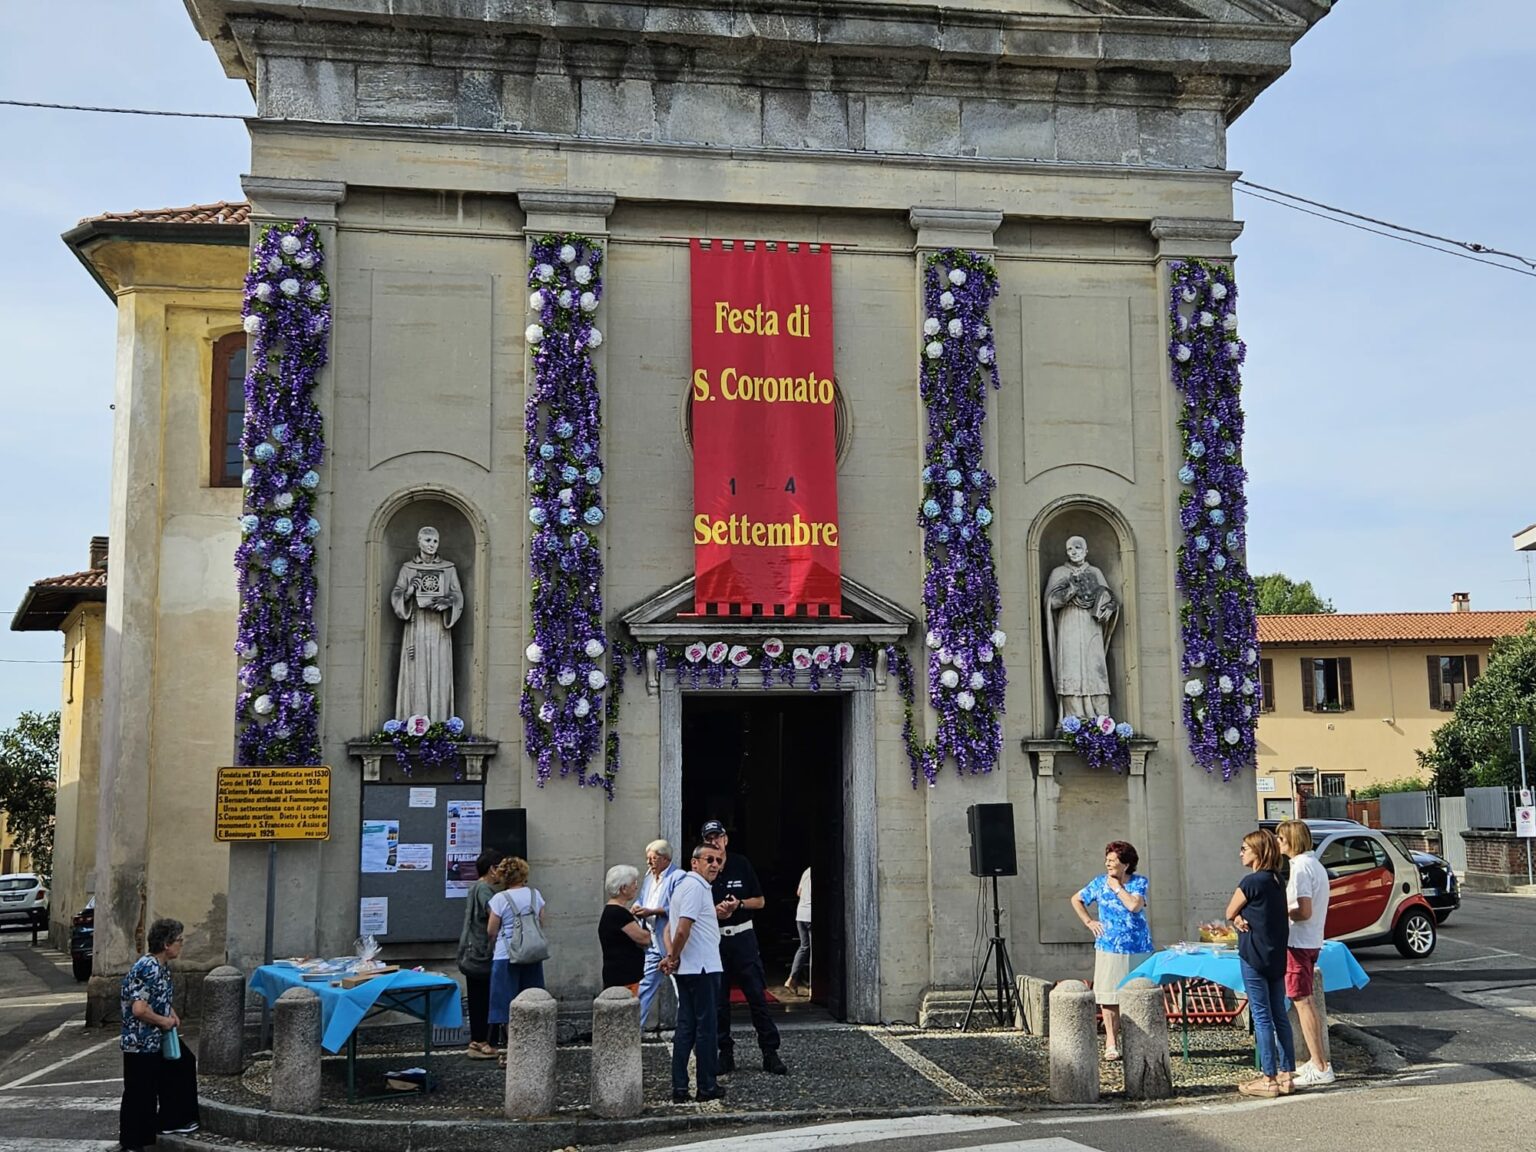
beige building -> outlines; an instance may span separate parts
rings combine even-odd
[[[1346,797],[1367,785],[1429,775],[1417,762],[1416,751],[1429,748],[1433,731],[1446,721],[1461,696],[1485,669],[1494,639],[1523,632],[1536,613],[1515,611],[1473,611],[1465,594],[1456,594],[1451,612],[1283,615],[1259,617],[1264,703],[1258,734],[1258,810],[1261,817],[1282,818],[1294,814],[1297,795]]]
[[[447,0],[410,6],[340,0],[187,0],[194,21],[231,76],[256,92],[247,191],[252,225],[308,217],[322,233],[333,312],[330,360],[317,389],[328,445],[316,510],[323,756],[332,769],[331,840],[278,851],[275,953],[342,953],[386,898],[390,954],[429,962],[450,958],[460,919],[441,891],[389,887],[359,864],[362,826],[394,823],[442,868],[444,803],[524,810],[534,881],[549,897],[550,987],[578,1001],[598,983],[595,931],[604,872],[661,832],[687,848],[704,816],[723,816],[771,889],[762,947],[777,962],[773,922],[806,862],[817,867],[818,996],[848,1020],[914,1019],[928,990],[969,985],[979,882],[967,873],[967,807],[1011,802],[1020,873],[1002,882],[1011,954],[1020,971],[1088,974],[1088,943],[1066,899],[1101,867],[1103,842],[1129,835],[1154,879],[1153,931],[1173,940],[1219,909],[1231,889],[1231,859],[1209,853],[1251,818],[1246,783],[1226,785],[1194,766],[1182,727],[1176,580],[1178,409],[1167,353],[1170,261],[1231,256],[1233,173],[1224,170],[1226,125],[1288,67],[1290,47],[1329,7],[1314,0],[1222,4],[1219,20],[1186,3],[1140,3],[1109,16],[1069,0],[986,0],[921,7],[860,3],[754,14],[697,0],[660,5],[498,6]],[[611,637],[628,642],[901,642],[921,662],[923,408],[918,392],[924,258],[951,245],[990,255],[1003,287],[991,311],[1003,388],[988,398],[987,450],[997,485],[994,543],[1010,678],[1000,770],[914,789],[902,734],[904,704],[884,660],[822,688],[702,687],[654,661],[628,684],[616,730],[624,752],[612,799],[558,776],[541,788],[524,750],[518,698],[530,666],[526,301],[529,244],[570,230],[605,248],[599,371],[605,418],[601,596]],[[107,675],[99,852],[98,971],[122,971],[148,917],[171,913],[189,924],[188,964],[253,964],[263,953],[266,849],[213,844],[210,811],[215,769],[233,758],[236,521],[240,496],[214,476],[221,338],[237,330],[245,234],[231,247],[202,222],[132,236],[99,221],[73,242],[119,303],[119,373],[111,532],[120,556],[107,597]],[[841,437],[837,466],[845,620],[769,624],[691,617],[692,509],[688,237],[815,241],[831,245]],[[457,711],[485,744],[462,773],[404,775],[363,738],[393,714],[400,635],[389,587],[428,523],[457,567],[466,602],[453,638]],[[1143,736],[1128,776],[1091,770],[1057,743],[1041,616],[1041,582],[1077,534],[1123,604],[1109,654],[1114,711]],[[411,788],[432,788],[430,818],[406,805]],[[919,731],[935,729],[919,695]]]

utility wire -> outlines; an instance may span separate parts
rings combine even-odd
[[[27,108],[163,117],[233,120],[245,120],[249,118],[246,114],[174,111],[83,105],[0,99],[0,105]]]

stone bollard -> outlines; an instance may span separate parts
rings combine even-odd
[[[595,1115],[608,1118],[630,1117],[640,1113],[643,1103],[641,1036],[638,999],[623,987],[610,987],[601,992],[593,1002],[590,1083],[591,1112]]]
[[[1079,1104],[1098,1102],[1100,1091],[1095,999],[1092,991],[1083,981],[1069,980],[1056,984],[1049,997],[1050,1034],[1049,1038],[1050,1098],[1054,1103]]]
[[[1309,1059],[1323,1068],[1331,1062],[1331,1055],[1322,971],[1314,968],[1314,988],[1311,1000],[1321,1025],[1323,1051],[1321,1060],[1314,1060],[1309,1048],[1294,1004],[1288,1005],[1288,1013],[1293,1033],[1295,1054],[1298,1067]]]
[[[1131,1099],[1163,1099],[1173,1095],[1171,1060],[1163,988],[1144,978],[1137,978],[1119,989],[1121,1016],[1121,1045],[1126,1096]]]
[[[198,1065],[201,1073],[217,1075],[239,1075],[243,1069],[243,1041],[246,991],[244,975],[234,966],[223,965],[209,972],[203,982],[203,1016],[198,1041]]]
[[[555,1111],[556,1089],[557,1001],[544,989],[525,989],[510,1003],[507,1029],[507,1062],[503,1113],[510,1119],[526,1119],[550,1115]]]
[[[1032,1035],[1043,1037],[1049,1035],[1048,1009],[1048,997],[1052,986],[1049,981],[1026,975],[1016,976],[1018,1008],[1016,1015],[1016,1027],[1021,1027]]]
[[[275,1111],[307,1115],[319,1110],[321,1096],[321,1004],[317,995],[307,988],[291,988],[280,996],[276,1004],[270,1094],[270,1107]]]

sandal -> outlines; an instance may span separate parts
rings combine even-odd
[[[1110,1047],[1106,1047],[1103,1057],[1105,1061],[1119,1061],[1121,1058],[1121,1054],[1118,1048]]]
[[[1293,1078],[1293,1074],[1289,1072],[1282,1072],[1277,1075],[1276,1083],[1278,1095],[1283,1096],[1288,1096],[1294,1094],[1295,1088]]]
[[[1277,1098],[1280,1094],[1280,1089],[1276,1082],[1262,1078],[1238,1084],[1237,1091],[1242,1095],[1261,1098]]]
[[[469,1059],[485,1060],[497,1058],[498,1054],[495,1048],[483,1042],[471,1042],[468,1046],[466,1054]]]

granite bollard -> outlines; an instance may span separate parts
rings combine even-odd
[[[1322,1052],[1321,1059],[1315,1059],[1310,1050],[1293,1002],[1287,1009],[1294,1037],[1294,1049],[1298,1067],[1309,1060],[1324,1068],[1332,1062],[1322,973],[1320,968],[1314,968],[1314,985],[1311,1001],[1321,1025]]]
[[[1054,1103],[1077,1104],[1097,1102],[1100,1094],[1098,1050],[1096,1028],[1096,1006],[1092,990],[1083,981],[1067,980],[1057,984],[1049,996],[1050,1033],[1049,1038],[1050,1098]]]
[[[244,974],[237,968],[225,964],[210,971],[203,981],[203,1018],[198,1040],[198,1063],[201,1073],[215,1075],[239,1075],[243,1069],[243,1042],[246,988]]]
[[[504,1101],[504,1114],[511,1119],[526,1119],[550,1115],[555,1111],[556,1085],[557,1002],[545,989],[525,989],[509,1005],[507,1032],[507,1060]]]
[[[307,988],[292,988],[281,994],[276,1003],[271,1077],[270,1104],[271,1110],[306,1115],[319,1110],[321,1097],[321,1004],[317,995]]]
[[[1167,1020],[1162,987],[1144,978],[1137,978],[1119,989],[1121,1016],[1121,1045],[1126,1096],[1131,1099],[1163,1099],[1173,1095],[1172,1073]]]
[[[600,1117],[617,1118],[639,1115],[643,1104],[642,1054],[638,999],[623,987],[611,987],[602,991],[593,1002],[593,1014],[590,1077],[590,1102],[592,1113]]]
[[[1022,1028],[1032,1035],[1044,1037],[1049,1034],[1048,1009],[1048,998],[1052,985],[1050,981],[1026,975],[1016,976],[1018,1008],[1016,1026]]]

